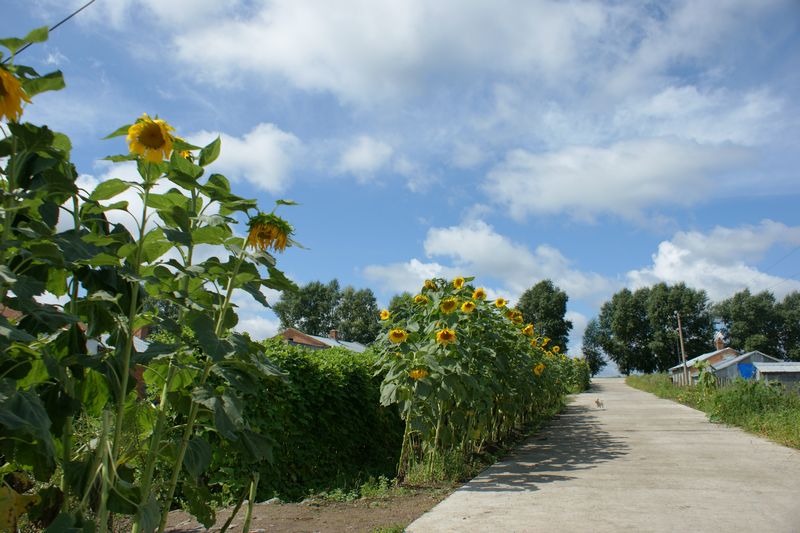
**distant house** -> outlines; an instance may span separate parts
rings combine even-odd
[[[758,351],[751,351],[733,358],[725,359],[717,364],[712,364],[712,368],[719,384],[723,385],[732,381],[738,377],[746,379],[751,379],[755,377],[755,363],[777,363],[781,361],[774,357],[770,356]]]
[[[754,365],[756,379],[764,381],[768,383],[781,383],[787,386],[796,387],[800,387],[800,362],[756,362]]]
[[[698,379],[699,375],[699,370],[696,365],[702,361],[707,361],[710,365],[714,366],[726,361],[731,360],[739,356],[741,352],[729,347],[724,347],[721,338],[715,338],[716,350],[687,360],[686,365],[691,383],[695,383]],[[684,364],[682,363],[669,369],[669,373],[674,384],[681,385],[685,385],[684,370]]]
[[[287,328],[276,336],[275,338],[283,337],[289,344],[302,346],[313,349],[326,349],[334,347],[340,347],[345,348],[354,352],[361,353],[365,351],[367,346],[357,342],[345,341],[339,339],[337,330],[331,330],[327,337],[312,335],[307,334],[294,328]]]

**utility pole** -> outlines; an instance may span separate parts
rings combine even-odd
[[[684,347],[684,343],[682,333],[681,319],[680,315],[677,310],[675,313],[678,323],[678,329],[680,344],[681,353],[683,364],[683,371],[685,383],[686,386],[690,385],[689,376],[685,353]]]

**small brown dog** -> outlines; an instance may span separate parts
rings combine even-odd
[[[595,401],[597,408],[604,408],[604,404],[603,401],[598,398],[597,397]]]

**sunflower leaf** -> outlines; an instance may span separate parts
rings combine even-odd
[[[55,71],[37,78],[23,80],[23,87],[28,96],[32,97],[40,93],[48,91],[55,91],[63,89],[65,86],[62,71]]]
[[[291,200],[278,199],[276,202],[277,205],[285,205],[289,206],[300,205],[299,203]]]
[[[127,125],[122,126],[116,130],[105,137],[102,139],[108,139],[120,136],[127,135],[128,131],[131,126],[131,124],[127,124]]]
[[[203,148],[200,153],[200,157],[199,162],[200,166],[206,166],[216,160],[219,155],[221,146],[221,141],[219,136],[216,139]]]
[[[113,178],[99,184],[91,194],[90,199],[97,201],[109,199],[121,193],[129,188],[130,184],[127,182],[117,178]]]

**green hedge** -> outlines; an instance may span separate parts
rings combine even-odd
[[[317,350],[287,345],[281,341],[264,341],[267,357],[288,374],[286,380],[264,379],[262,394],[245,398],[245,415],[255,431],[272,439],[274,443],[272,464],[266,461],[248,467],[236,448],[221,441],[212,443],[215,453],[208,472],[216,500],[227,502],[240,495],[248,486],[250,472],[254,469],[260,471],[259,500],[276,496],[286,499],[300,499],[312,492],[350,486],[371,476],[392,475],[397,464],[402,438],[403,427],[395,408],[380,407],[380,377],[374,377],[374,355],[369,351],[359,354],[340,348]]]

